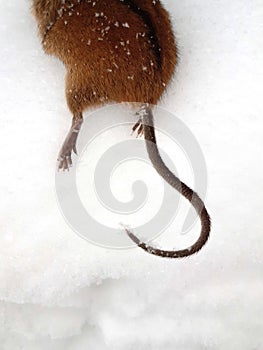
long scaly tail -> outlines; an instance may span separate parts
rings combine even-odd
[[[148,105],[144,105],[142,111],[142,122],[144,135],[146,142],[147,151],[150,159],[154,167],[161,177],[187,199],[195,209],[201,221],[201,232],[199,238],[193,245],[186,249],[172,251],[168,251],[154,248],[147,244],[140,241],[129,229],[125,228],[126,231],[130,238],[142,249],[149,253],[160,257],[173,258],[183,258],[197,253],[206,243],[209,237],[211,226],[211,222],[210,217],[201,198],[197,194],[170,171],[163,161],[161,157],[157,146],[154,125],[152,110]]]

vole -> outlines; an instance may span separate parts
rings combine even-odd
[[[77,138],[83,121],[82,112],[89,107],[96,106],[110,102],[137,102],[141,104],[140,118],[133,128],[140,135],[144,134],[147,149],[151,162],[159,174],[174,188],[190,201],[201,219],[201,232],[197,242],[187,249],[175,251],[167,251],[154,248],[140,241],[133,233],[126,229],[127,234],[136,244],[147,252],[161,257],[174,258],[182,258],[198,252],[208,240],[210,232],[210,218],[203,202],[198,195],[176,177],[166,166],[160,156],[156,142],[154,124],[152,111],[150,106],[158,103],[174,73],[177,61],[177,49],[169,15],[159,0],[32,0],[32,11],[38,23],[40,37],[45,52],[58,57],[64,64],[66,68],[66,97],[68,106],[73,116],[72,125],[59,154],[59,169],[66,170],[72,165],[71,154],[77,152],[76,147]]]

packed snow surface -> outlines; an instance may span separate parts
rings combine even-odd
[[[163,1],[171,14],[180,50],[180,60],[175,78],[160,105],[181,119],[195,135],[205,156],[208,175],[207,206],[214,222],[210,242],[198,255],[182,260],[158,259],[138,249],[121,250],[107,249],[89,243],[76,235],[63,218],[56,199],[55,182],[55,162],[61,144],[70,124],[70,116],[64,97],[64,67],[59,61],[44,54],[37,36],[37,29],[27,0],[2,1],[0,16],[1,50],[0,63],[1,91],[0,148],[1,160],[0,205],[1,225],[0,248],[0,341],[2,350],[53,350],[111,349],[122,350],[206,350],[262,350],[263,312],[263,268],[262,259],[263,237],[262,193],[263,189],[262,164],[263,105],[262,100],[263,65],[263,8],[261,0],[182,1],[170,0]],[[149,189],[146,216],[158,209],[157,201],[162,193],[162,182],[150,167],[134,162],[133,173],[140,172]],[[132,183],[128,163],[124,171],[116,171],[111,190],[121,200],[130,200]],[[188,241],[186,236],[180,235],[181,213],[166,231],[173,239],[166,243],[164,231],[161,243],[171,248]],[[86,152],[78,169],[82,198],[85,191],[85,175],[88,182],[89,166],[97,159],[96,148],[94,152]],[[131,138],[128,127],[108,135],[113,142]],[[191,174],[177,164],[182,179],[191,184]],[[164,139],[161,145],[173,160],[176,154]],[[84,195],[90,207],[96,202]],[[102,213],[102,217],[114,226],[114,222]],[[122,123],[113,113],[109,118]]]

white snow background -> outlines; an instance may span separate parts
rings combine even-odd
[[[263,276],[262,255],[263,237],[262,192],[263,188],[262,165],[263,104],[262,97],[263,75],[263,0],[245,0],[163,1],[171,14],[180,48],[181,57],[176,77],[161,105],[181,118],[188,126],[199,141],[207,162],[209,184],[206,202],[213,220],[213,228],[210,241],[198,255],[182,260],[167,260],[153,257],[138,249],[119,251],[103,249],[92,245],[78,237],[66,224],[57,205],[54,184],[55,161],[61,144],[70,125],[70,116],[64,97],[64,67],[59,61],[43,53],[37,35],[37,29],[27,0],[1,0],[0,22],[1,44],[0,69],[1,84],[0,89],[0,154],[1,158],[0,205],[1,224],[0,251],[0,349],[5,350],[21,349],[34,350],[130,349],[157,350],[212,350],[223,349],[262,350],[263,314]],[[119,173],[119,183],[125,186],[125,176]],[[174,237],[174,247],[180,236],[178,232]],[[176,223],[169,228],[176,233]],[[183,172],[181,178],[190,183]],[[116,143],[121,136],[115,133]]]

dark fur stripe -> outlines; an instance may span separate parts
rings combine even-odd
[[[124,3],[126,5],[135,13],[142,18],[146,26],[148,27],[149,31],[149,38],[152,44],[156,59],[159,70],[162,66],[162,58],[161,49],[157,35],[151,18],[149,14],[138,6],[131,0],[121,0],[120,2]]]

